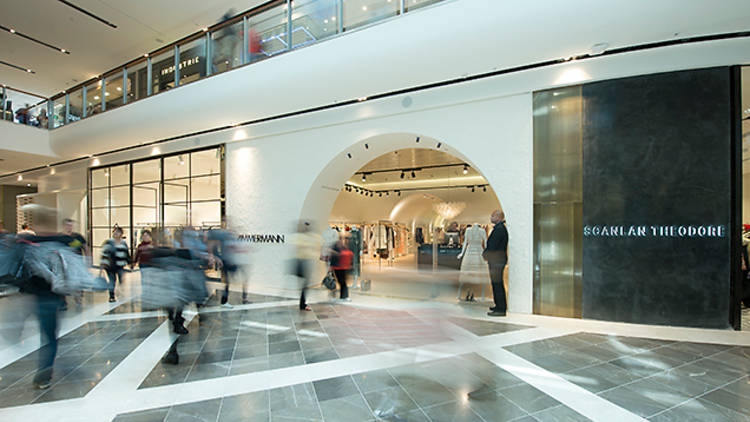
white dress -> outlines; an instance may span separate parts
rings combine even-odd
[[[463,256],[460,269],[459,280],[460,284],[468,283],[471,284],[481,284],[489,282],[489,267],[482,257],[483,247],[486,243],[487,239],[487,234],[481,227],[476,224],[466,229],[463,250],[462,252]]]

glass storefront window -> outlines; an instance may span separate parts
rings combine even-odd
[[[164,158],[164,176],[165,180],[170,180],[186,178],[190,175],[189,159],[190,155],[188,154],[181,154],[177,156],[173,156]]]
[[[344,29],[347,30],[383,19],[390,16],[395,16],[399,13],[400,5],[399,0],[348,0],[343,3]]]
[[[53,111],[51,121],[52,119],[51,127],[54,128],[61,126],[65,124],[64,120],[65,116],[65,96],[61,96],[63,97],[58,98],[53,101]]]
[[[338,31],[338,1],[334,0],[301,0],[303,1],[293,3],[293,9],[292,20],[293,24],[292,39],[292,44],[294,48],[306,45],[329,36],[335,35]]]
[[[74,91],[69,93],[69,104],[68,119],[68,123],[73,122],[80,120],[83,116],[83,89],[79,88]]]
[[[174,57],[174,48],[169,48],[164,52],[152,58],[152,93],[155,94],[170,89],[174,87],[175,68]]]
[[[106,83],[105,92],[105,110],[111,110],[120,106],[123,105],[124,92],[123,91],[123,73],[121,68],[113,74],[105,78]]]
[[[130,184],[130,165],[121,165],[119,166],[109,168],[110,176],[111,186],[126,186]]]
[[[286,36],[287,30],[287,10],[284,5],[283,7],[276,7],[254,16],[248,17],[248,26],[249,30],[248,41],[249,62],[256,61],[268,57],[286,50],[288,45]]]
[[[48,118],[49,114],[47,110],[47,103],[46,101],[33,107],[29,111],[29,116],[31,120],[31,124],[38,127],[43,128],[47,128],[49,122]]]
[[[205,61],[206,55],[206,39],[202,36],[179,47],[180,58],[179,71],[179,84],[184,85],[195,81],[206,76],[206,65]]]
[[[127,68],[127,76],[128,80],[127,87],[127,103],[146,97],[148,94],[148,84],[147,63],[147,59],[145,58],[138,62],[133,64]]]
[[[200,175],[212,175],[219,174],[221,162],[220,150],[207,150],[205,151],[197,152],[190,154],[191,166],[191,175],[194,177]]]
[[[235,23],[227,25],[211,33],[211,47],[212,69],[212,74],[220,73],[229,70],[242,64],[243,24],[241,20]]]
[[[102,112],[102,101],[101,97],[102,93],[102,81],[98,81],[87,85],[86,90],[86,118],[91,116]]]

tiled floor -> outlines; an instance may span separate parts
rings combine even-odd
[[[750,401],[747,405],[740,403],[750,399],[741,394],[750,395],[750,348],[709,344],[668,341],[653,339],[597,335],[582,333],[506,347],[506,349],[551,372],[559,374],[569,381],[606,399],[642,417],[657,421],[688,420],[714,420],[714,414],[719,411],[731,420],[750,420]]]
[[[65,315],[80,319],[95,305],[91,318],[63,331],[51,389],[36,391],[31,386],[39,351],[20,353],[11,360],[14,348],[0,349],[0,359],[11,363],[0,369],[0,420],[27,422],[44,417],[63,420],[108,421],[307,421],[344,422],[399,421],[455,422],[638,421],[750,421],[750,346],[750,337],[744,333],[696,331],[691,334],[657,338],[655,328],[529,317],[486,318],[486,305],[455,305],[357,296],[351,303],[317,302],[310,313],[301,311],[286,298],[264,294],[251,294],[249,304],[242,305],[240,292],[230,292],[231,309],[218,306],[220,295],[214,294],[199,314],[190,313],[187,336],[150,336],[166,319],[142,310],[137,300],[114,306],[98,302]],[[173,343],[180,354],[178,364],[161,363]],[[734,340],[701,343],[704,336]]]
[[[312,306],[312,312],[300,312],[297,307],[289,306],[255,310],[235,310],[200,316],[187,327],[190,333],[179,338],[177,345],[180,365],[159,362],[140,387],[142,388],[159,386],[320,362],[348,357],[451,341],[437,322],[426,322],[405,311],[388,311],[322,304]],[[529,328],[525,326],[471,320],[463,318],[451,318],[452,322],[464,325],[486,334],[491,334]]]
[[[555,420],[584,421],[588,419],[474,353],[425,363],[332,378],[275,389],[153,410],[120,415],[114,420],[118,422],[182,420],[185,414],[197,421],[262,421],[291,420],[318,421],[474,421],[478,422]]]
[[[39,351],[31,353],[0,370],[0,407],[5,407],[82,397],[92,389],[123,360],[162,322],[164,318],[143,318],[139,319],[105,322],[90,322],[60,338],[58,352],[54,367],[53,384],[50,389],[42,391],[33,389],[32,383],[39,356]]]

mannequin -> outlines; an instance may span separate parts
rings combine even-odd
[[[471,284],[481,284],[483,293],[484,285],[489,282],[489,271],[487,263],[482,259],[482,253],[487,241],[487,235],[485,230],[481,228],[478,223],[474,223],[472,226],[466,229],[462,251],[458,254],[457,258],[462,259],[459,277],[459,285],[456,299],[460,299],[462,286],[464,283]],[[474,301],[474,295],[470,287],[466,297],[467,301]]]

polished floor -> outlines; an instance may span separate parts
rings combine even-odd
[[[16,310],[0,323],[0,421],[328,421],[452,421],[750,421],[750,333],[632,325],[511,314],[506,318],[487,318],[485,305],[393,299],[355,294],[351,302],[332,301],[324,291],[312,291],[312,312],[299,311],[296,299],[267,292],[254,292],[245,305],[239,292],[230,292],[231,307],[221,307],[215,294],[205,308],[185,311],[189,335],[171,335],[164,313],[141,309],[136,290],[124,288],[118,303],[106,304],[106,295],[87,295],[79,308],[72,303],[62,314],[60,345],[51,389],[33,390],[31,380],[38,356],[39,341],[34,319]],[[21,309],[21,299],[0,298],[1,309]]]

